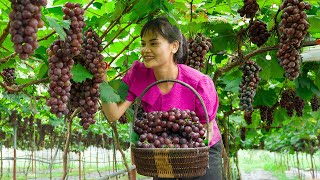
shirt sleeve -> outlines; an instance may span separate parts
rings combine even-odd
[[[134,79],[135,76],[134,75],[135,70],[137,67],[137,61],[135,61],[132,65],[132,67],[130,69],[123,78],[122,80],[128,87],[128,94],[126,98],[126,100],[133,102],[135,100],[136,96],[130,89],[131,89],[130,87],[132,86]]]
[[[196,90],[202,98],[207,110],[209,119],[209,122],[215,119],[219,103],[218,96],[214,85],[212,80],[211,80],[209,76],[204,76],[198,83]],[[199,117],[200,123],[206,123],[206,119],[203,106],[202,106],[200,101],[197,97],[196,99],[196,101],[195,106],[196,104],[195,110],[198,117]]]

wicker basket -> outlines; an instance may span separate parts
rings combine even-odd
[[[165,178],[188,178],[202,176],[206,173],[206,170],[208,166],[209,156],[209,147],[189,148],[139,148],[131,147],[131,151],[133,159],[133,163],[136,165],[137,171],[141,175],[154,177]],[[153,86],[159,83],[168,82],[176,82],[181,84],[187,87],[195,93],[197,97],[200,101],[204,109],[206,117],[207,125],[208,128],[208,116],[206,108],[201,97],[194,88],[187,84],[178,80],[161,80],[153,83],[147,87],[137,99],[137,105],[134,114],[135,119],[137,115],[137,111],[142,99],[143,95]],[[208,132],[207,137],[208,139]]]

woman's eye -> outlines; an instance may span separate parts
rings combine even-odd
[[[154,46],[158,44],[159,43],[151,43],[152,46]]]

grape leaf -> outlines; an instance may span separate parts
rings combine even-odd
[[[277,95],[275,91],[271,89],[269,90],[261,90],[259,89],[256,94],[254,98],[254,100],[253,105],[256,106],[260,105],[269,106],[269,107],[273,105],[275,102],[276,104],[277,99]]]
[[[100,95],[101,100],[106,103],[109,104],[111,102],[119,102],[121,98],[120,97],[118,94],[116,94],[115,90],[107,83],[106,82],[102,82],[102,84],[101,84],[99,89]]]
[[[66,22],[62,23],[62,25],[61,25],[56,21],[59,21],[48,16],[45,16],[49,23],[50,27],[52,27],[58,34],[62,40],[65,40],[66,36],[66,34],[64,30],[63,31],[63,27],[67,26],[66,25]]]
[[[73,81],[80,83],[78,82],[83,82],[84,80],[88,78],[91,79],[93,76],[89,71],[80,64],[75,64],[77,65],[74,65],[71,71],[71,72],[73,75],[72,80],[75,80]]]
[[[125,100],[128,93],[128,89],[129,89],[128,87],[122,80],[118,79],[116,80],[110,81],[109,84],[114,90],[116,90],[117,93],[120,97],[121,101]]]

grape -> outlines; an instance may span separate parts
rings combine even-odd
[[[121,124],[125,124],[128,123],[128,120],[126,116],[126,111],[119,119],[119,123]]]
[[[241,18],[242,17],[246,16],[246,18],[253,18],[258,10],[259,9],[259,5],[257,4],[256,0],[244,0],[244,6],[236,12],[240,13]]]
[[[283,91],[281,95],[280,105],[281,107],[286,109],[287,111],[288,116],[292,117],[294,114],[294,110],[296,110],[296,115],[299,117],[303,115],[303,109],[305,104],[304,100],[297,96],[295,91],[291,89],[286,89],[288,90]]]
[[[312,111],[317,111],[318,110],[320,106],[319,99],[317,96],[318,95],[313,95],[312,100],[311,98],[311,103]]]
[[[103,81],[104,71],[104,64],[103,57],[100,52],[102,49],[101,45],[102,41],[99,37],[96,32],[95,33],[90,27],[84,34],[85,36],[82,47],[79,55],[74,57],[75,61],[83,66],[91,72],[95,76],[91,79],[87,79],[81,83],[77,83],[72,81],[71,94],[71,103],[73,110],[81,106],[81,113],[77,116],[81,119],[80,123],[86,130],[90,125],[95,123],[94,116],[98,109],[98,101],[100,96],[99,89],[100,85]],[[65,6],[72,7],[74,6],[70,3]]]
[[[139,143],[136,143],[136,147],[147,148],[153,147],[158,148],[180,148],[201,147],[205,146],[203,142],[205,130],[202,124],[200,124],[199,119],[194,111],[185,110],[181,110],[176,108],[173,108],[168,111],[155,111],[143,114],[142,118],[137,118],[134,122],[134,130],[139,136]],[[193,122],[190,120],[193,119]]]
[[[188,57],[186,62],[186,66],[187,65],[195,69],[200,70],[204,67],[205,56],[209,50],[213,47],[211,40],[212,39],[207,38],[200,33],[198,33],[194,39],[189,39],[188,42]]]
[[[240,137],[242,141],[245,141],[246,137],[246,127],[241,127],[240,130]]]
[[[16,78],[15,73],[15,69],[13,68],[5,68],[4,70],[3,68],[2,74],[5,79],[4,79],[7,86],[11,86],[11,85],[15,84],[15,80]]]
[[[249,37],[251,42],[255,44],[259,47],[265,43],[268,39],[270,36],[270,34],[267,29],[267,25],[263,22],[259,20],[255,20],[253,24],[249,29]]]
[[[61,116],[66,115],[69,113],[69,109],[67,107],[68,100],[70,97],[71,82],[70,81],[72,77],[71,71],[74,60],[69,57],[70,55],[65,49],[65,43],[61,40],[55,40],[50,46],[47,50],[47,54],[49,55],[48,63],[49,61],[49,68],[48,75],[50,80],[49,89],[50,98],[46,103],[50,108],[50,112],[54,114],[58,117],[63,117]]]
[[[260,80],[259,73],[261,71],[261,67],[256,64],[255,62],[250,60],[251,61],[246,61],[239,69],[243,71],[242,80],[239,86],[240,87],[239,91],[240,105],[241,110],[250,111],[254,110],[253,109],[252,105],[253,101],[253,98],[255,95],[258,84]]]
[[[62,8],[63,13],[64,13],[63,19],[66,20],[71,20],[70,29],[65,31],[67,35],[66,40],[67,46],[70,47],[70,50],[73,55],[76,56],[80,54],[81,44],[83,43],[82,36],[82,30],[85,25],[84,19],[83,14],[84,16],[84,9],[80,8],[80,4],[76,3],[76,4],[68,2],[64,5],[66,6]]]
[[[30,55],[34,53],[35,49],[38,47],[37,36],[36,34],[39,28],[43,27],[44,22],[41,19],[41,7],[47,5],[47,0],[31,0],[17,1],[11,0],[11,5],[12,9],[9,15],[10,21],[11,21],[9,31],[11,35],[11,40],[14,44],[15,53],[19,54],[20,59],[26,60]]]
[[[303,41],[308,29],[310,26],[308,22],[306,21],[307,17],[305,10],[311,9],[310,4],[306,3],[301,0],[284,0],[283,4],[279,8],[283,10],[281,17],[282,19],[279,26],[279,30],[281,34],[277,55],[280,65],[284,68],[285,72],[284,76],[288,78],[289,80],[293,80],[299,76],[301,56],[300,56],[299,52],[301,48],[301,42]]]
[[[248,125],[252,124],[252,115],[253,111],[245,111],[244,114],[244,118],[246,122]]]
[[[259,107],[260,111],[260,116],[262,121],[265,121],[267,119],[268,113],[268,107],[266,106],[261,106]]]

